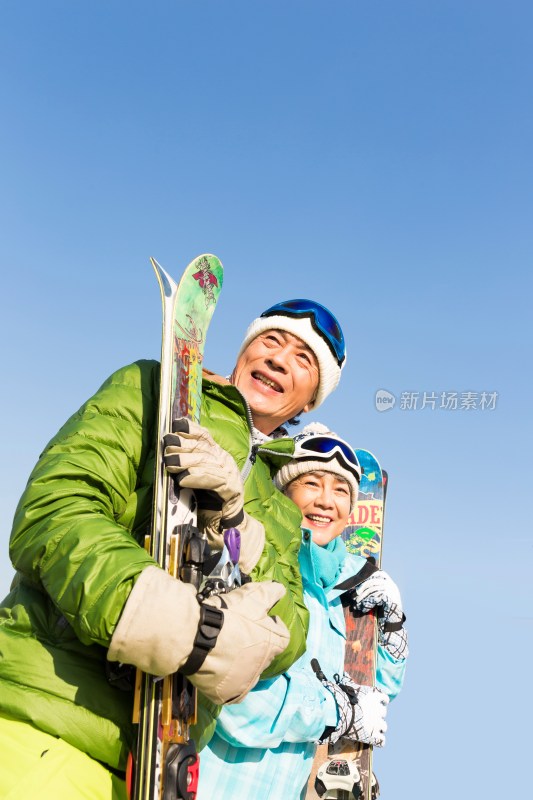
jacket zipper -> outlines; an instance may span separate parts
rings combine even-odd
[[[234,387],[241,397],[245,408],[247,421],[249,430],[249,448],[247,457],[244,465],[241,471],[241,477],[244,484],[257,458],[258,451],[261,445],[253,443],[253,439],[252,432],[254,428],[253,420],[250,407],[247,400],[237,387]]]
[[[257,452],[259,445],[254,445],[252,433],[254,426],[250,407],[244,395],[235,387],[234,387],[240,394],[244,404],[249,431],[249,448],[245,463],[241,471],[241,477],[244,484],[257,458]]]

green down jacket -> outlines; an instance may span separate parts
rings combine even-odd
[[[132,741],[131,694],[112,687],[106,677],[106,650],[136,578],[153,560],[140,544],[150,526],[159,376],[159,363],[141,360],[114,373],[99,390],[59,431],[40,457],[17,508],[10,544],[11,557],[17,573],[10,593],[0,607],[0,713],[23,720],[66,741],[113,768],[123,769]],[[287,586],[287,593],[274,609],[291,630],[288,648],[274,660],[266,675],[282,673],[304,651],[307,620],[298,565],[300,511],[272,486],[271,475],[292,450],[291,442],[279,440],[260,447],[245,483],[245,508],[264,523],[268,541],[252,577],[257,580],[274,578]],[[205,379],[201,421],[242,468],[250,452],[250,431],[246,404],[237,389]],[[217,708],[206,702],[200,715],[205,741]]]

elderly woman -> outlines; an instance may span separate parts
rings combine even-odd
[[[357,499],[360,468],[353,449],[322,425],[308,425],[296,439],[293,459],[276,473],[275,483],[301,510],[303,517],[299,563],[303,581],[305,602],[310,612],[310,623],[306,653],[282,676],[260,681],[242,703],[224,708],[218,720],[215,735],[202,754],[198,800],[229,800],[235,796],[295,800],[304,796],[318,742],[334,742],[342,736],[379,746],[385,743],[387,703],[400,691],[403,680],[407,650],[406,629],[386,625],[404,620],[399,590],[387,574],[378,570],[357,587],[354,600],[358,609],[364,612],[381,605],[378,663],[378,688],[355,685],[343,671],[345,640],[345,624],[339,584],[358,573],[366,562],[362,557],[348,554],[340,536]],[[301,446],[318,436],[322,439],[322,454]],[[313,658],[318,660],[326,679],[319,681],[310,665]],[[354,707],[350,701],[346,688],[357,699]]]

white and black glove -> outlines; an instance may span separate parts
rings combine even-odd
[[[210,597],[200,605],[193,586],[175,579],[159,567],[151,566],[144,569],[133,587],[111,639],[107,657],[109,661],[133,665],[145,672],[158,676],[164,676],[181,670],[206,697],[216,704],[239,702],[257,682],[261,674],[289,643],[289,633],[284,622],[267,614],[286,591],[282,585],[273,581],[249,583],[227,594]]]
[[[265,537],[263,525],[244,511],[244,490],[241,475],[233,457],[217,444],[205,428],[186,418],[181,418],[173,421],[173,433],[165,435],[163,457],[166,469],[173,477],[178,486],[193,489],[198,505],[198,524],[206,533],[210,547],[214,550],[223,550],[223,530],[232,527],[238,528],[241,534],[241,551],[239,563],[244,573],[250,573],[260,557],[264,547]]]
[[[319,668],[314,667],[321,682],[333,695],[336,702],[338,713],[338,722],[335,728],[327,727],[320,741],[334,744],[342,737],[355,741],[381,747],[385,745],[385,734],[387,727],[385,720],[389,698],[385,693],[374,687],[357,685],[345,672],[341,680],[338,675],[334,676],[334,681],[327,680]]]
[[[367,613],[372,610],[376,610],[378,621],[380,643],[395,659],[408,658],[408,638],[404,623],[406,618],[403,610],[400,592],[396,584],[384,570],[376,570],[373,574],[356,587],[352,595],[350,606],[363,613]]]

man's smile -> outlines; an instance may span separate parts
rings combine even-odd
[[[283,393],[283,388],[275,381],[269,377],[265,374],[259,371],[253,371],[251,374],[254,379],[260,382],[270,388],[279,393]]]

